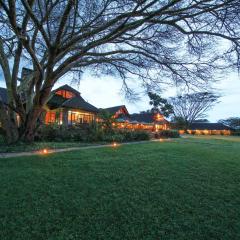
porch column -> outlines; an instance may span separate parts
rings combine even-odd
[[[66,126],[67,128],[68,124],[68,110],[67,109],[63,109],[62,116],[63,120],[62,118],[63,126]]]

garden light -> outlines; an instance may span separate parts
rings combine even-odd
[[[47,149],[43,149],[43,154],[47,154],[48,152],[48,150]]]

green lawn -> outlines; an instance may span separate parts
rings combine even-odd
[[[219,139],[196,137],[177,140],[170,142],[158,142],[135,145],[127,145],[114,148],[108,148],[85,150],[50,155],[5,159],[0,159],[0,239],[16,240],[21,239],[27,240],[50,239],[55,240],[92,239],[131,240],[135,239],[154,240],[160,239],[209,240],[224,239],[229,240],[240,239],[240,141],[228,138]]]

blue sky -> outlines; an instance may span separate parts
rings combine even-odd
[[[127,101],[124,97],[124,95],[120,92],[122,84],[120,79],[115,79],[112,77],[106,77],[98,78],[85,74],[82,79],[79,86],[73,84],[72,86],[79,90],[84,98],[89,102],[94,105],[98,107],[110,107],[116,105],[120,105],[125,104],[127,107],[130,113],[138,112],[140,111],[149,109],[149,99],[145,94],[141,94],[141,98],[139,101],[132,103]],[[213,85],[215,89],[220,92],[222,96],[219,103],[215,105],[215,107],[208,112],[208,119],[213,122],[223,118],[227,118],[231,116],[240,116],[240,78],[237,73],[232,73],[227,76]],[[163,94],[164,97],[170,97],[176,95],[176,89],[170,88],[165,90]],[[57,85],[65,84],[63,83],[67,80],[63,79]],[[137,83],[135,88],[138,88]]]
[[[102,108],[125,104],[127,107],[130,113],[138,112],[149,109],[149,101],[148,97],[144,94],[140,95],[141,99],[133,103],[129,102],[124,98],[124,94],[120,91],[122,86],[121,79],[116,79],[110,76],[99,77],[95,77],[85,74],[79,84],[71,84],[71,78],[66,77],[58,82],[56,85],[56,87],[67,83],[81,92],[81,94],[85,100],[97,107],[102,107]],[[240,78],[237,73],[232,73],[221,80],[214,85],[222,95],[220,102],[213,109],[208,112],[208,119],[213,122],[223,118],[227,118],[231,116],[240,116]],[[174,96],[176,93],[176,89],[173,88],[165,90],[163,96],[166,97]],[[0,80],[0,86],[4,86],[4,82]],[[139,88],[136,82],[134,88]],[[0,72],[0,79],[2,78]]]

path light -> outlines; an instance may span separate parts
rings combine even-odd
[[[117,143],[115,142],[111,145],[113,145],[113,147],[117,147]]]
[[[47,149],[43,149],[43,154],[47,154],[48,152],[48,150]]]

